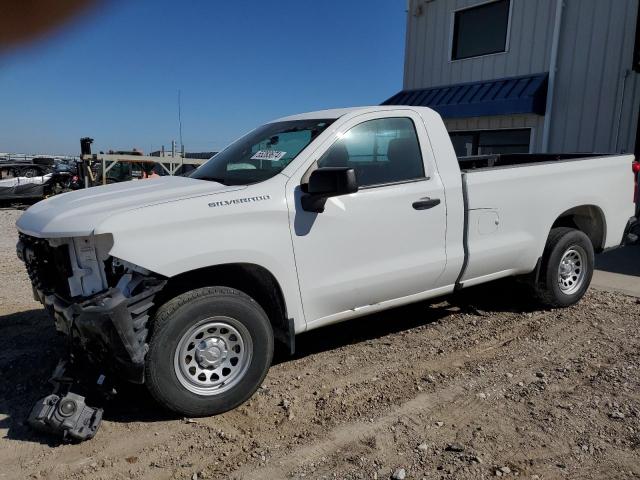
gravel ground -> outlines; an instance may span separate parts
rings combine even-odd
[[[0,210],[0,353],[0,478],[95,479],[190,479],[215,478],[272,479],[288,478],[469,479],[501,477],[599,479],[640,478],[640,340],[638,299],[592,290],[578,306],[563,310],[541,310],[512,282],[499,282],[432,303],[423,303],[300,335],[295,358],[279,356],[258,393],[242,407],[220,416],[186,421],[161,411],[140,387],[124,389],[106,409],[106,419],[95,440],[70,446],[30,431],[23,423],[33,402],[48,391],[45,382],[63,347],[45,313],[31,298],[28,279],[14,252],[16,236],[13,225],[20,212]]]

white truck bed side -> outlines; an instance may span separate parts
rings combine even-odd
[[[595,247],[605,249],[620,245],[629,218],[634,215],[633,192],[633,179],[630,172],[633,159],[631,155],[548,162],[527,166],[519,166],[473,170],[466,172],[469,207],[469,222],[468,237],[469,261],[462,282],[467,286],[497,278],[531,271],[542,254],[547,237],[540,232],[549,232],[556,219],[572,208],[583,206],[595,206],[601,212],[605,230],[604,243]]]

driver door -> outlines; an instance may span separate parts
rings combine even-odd
[[[327,324],[365,311],[379,303],[420,293],[439,287],[438,280],[446,265],[445,239],[446,209],[443,186],[435,168],[423,122],[416,113],[405,111],[387,111],[358,116],[339,128],[339,132],[326,142],[326,146],[308,171],[318,167],[354,167],[359,187],[358,193],[329,198],[322,213],[306,212],[301,206],[300,178],[293,177],[289,184],[293,188],[291,230],[303,307],[307,323]],[[425,199],[440,200],[431,202],[425,209]]]

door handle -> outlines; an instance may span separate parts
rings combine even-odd
[[[432,198],[426,197],[417,201],[412,204],[413,208],[417,210],[426,210],[434,207],[440,204],[441,200],[438,198]]]

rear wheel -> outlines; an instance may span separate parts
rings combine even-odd
[[[240,291],[224,287],[209,287],[190,291],[171,300],[158,310],[146,360],[146,383],[153,397],[164,406],[185,416],[206,416],[221,413],[236,407],[248,399],[261,384],[270,366],[273,352],[273,335],[270,323],[263,309],[252,299]]]
[[[590,284],[594,268],[594,250],[590,239],[581,231],[566,227],[559,227],[552,230],[549,236],[542,260],[540,273],[536,287],[537,296],[544,304],[554,307],[566,307],[577,303],[585,294]]]

